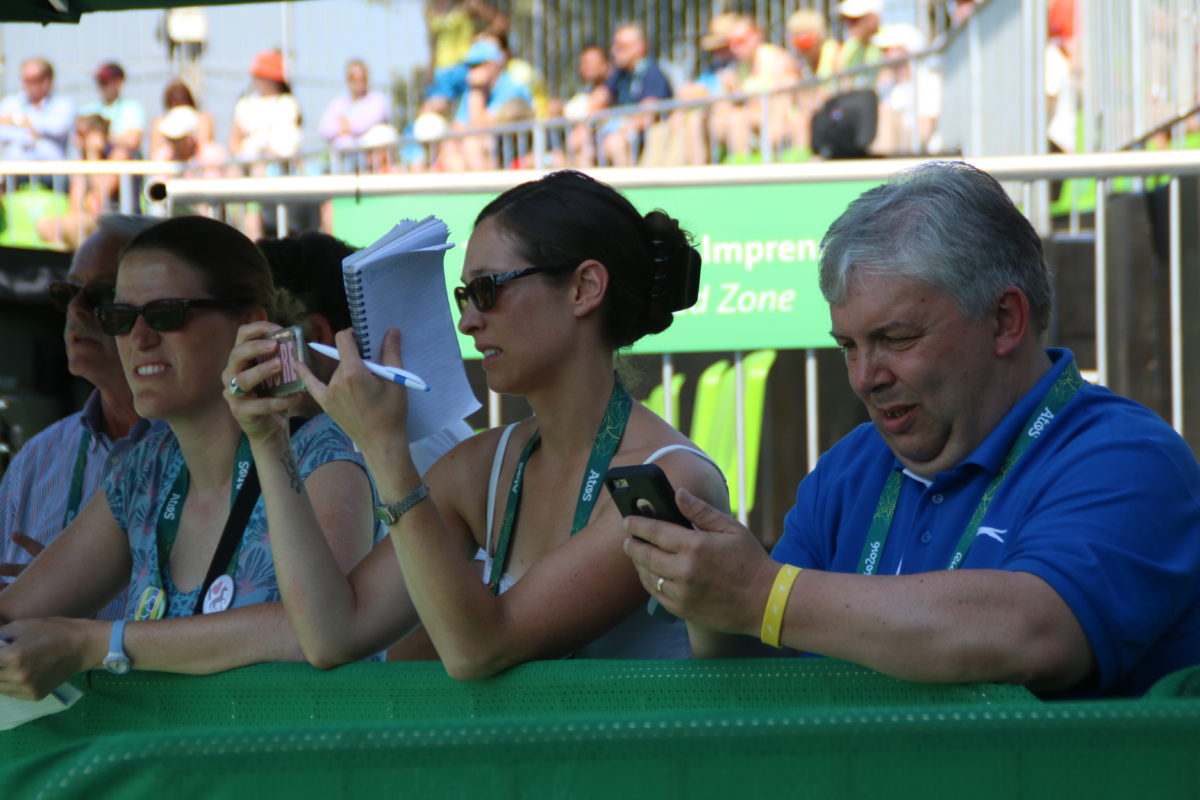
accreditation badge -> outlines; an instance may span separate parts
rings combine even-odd
[[[214,580],[205,596],[202,609],[204,614],[216,613],[228,609],[232,602],[234,594],[234,587],[233,580],[227,573]]]
[[[165,593],[161,588],[153,586],[147,586],[139,598],[135,611],[134,619],[141,621],[163,618],[165,611]]]

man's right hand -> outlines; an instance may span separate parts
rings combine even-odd
[[[757,638],[764,607],[779,565],[771,559],[751,532],[734,519],[682,489],[676,491],[676,501],[682,514],[695,526],[690,529],[645,517],[629,516],[624,522],[631,537],[625,540],[625,550],[634,562],[643,586],[669,610],[678,616],[716,631],[751,635]]]

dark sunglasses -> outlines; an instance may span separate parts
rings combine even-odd
[[[246,301],[211,299],[159,299],[141,306],[134,306],[123,304],[110,304],[97,307],[95,313],[99,320],[102,330],[109,335],[116,336],[125,334],[132,330],[139,315],[144,317],[148,326],[155,331],[166,332],[179,330],[186,322],[188,310],[192,308],[238,308],[247,305]]]
[[[507,282],[538,273],[566,269],[573,269],[581,262],[571,262],[556,265],[538,266],[496,274],[484,274],[473,279],[464,286],[455,287],[453,293],[461,315],[465,310],[469,299],[480,313],[489,311],[496,306],[498,289]]]
[[[92,283],[81,285],[66,281],[55,281],[49,284],[48,291],[52,305],[61,312],[65,313],[69,304],[77,294],[82,293],[88,311],[94,311],[97,306],[110,304],[113,300],[115,295],[115,288],[113,284],[97,283]]]

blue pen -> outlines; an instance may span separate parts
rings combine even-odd
[[[420,377],[413,373],[400,368],[380,365],[370,361],[364,360],[364,365],[373,373],[383,378],[412,389],[428,392],[430,388]],[[336,348],[319,343],[309,342],[309,346],[317,352],[336,360],[340,360],[339,354]]]

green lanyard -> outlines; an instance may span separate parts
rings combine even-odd
[[[64,529],[74,520],[78,513],[82,498],[84,475],[86,467],[87,457],[91,436],[90,431],[85,428],[80,440],[74,465],[65,515],[62,526]]]
[[[632,407],[632,399],[619,378],[615,378],[613,390],[597,433],[582,481],[571,530],[571,536],[587,525],[601,488],[603,477],[623,435]],[[522,490],[524,469],[529,458],[540,442],[539,432],[535,431],[521,453],[513,478],[504,516],[502,521],[495,555],[486,581],[493,594],[499,594],[501,578],[508,555]]]
[[[165,502],[161,508],[156,530],[158,569],[150,575],[151,584],[144,593],[135,610],[135,620],[160,618],[166,614],[168,602],[163,586],[163,568],[168,560],[179,529],[182,510],[189,486],[190,475],[185,461],[181,466]],[[253,464],[253,458],[247,437],[242,435],[235,456],[230,506],[234,507],[240,491]],[[240,541],[223,574],[233,577],[241,547]]]
[[[947,567],[951,571],[960,566],[977,536],[978,528],[1001,484],[1020,457],[1047,428],[1055,417],[1084,383],[1076,364],[1072,362],[1053,384],[1026,421],[1022,431],[1006,455],[999,470],[987,486],[975,511],[963,532]],[[868,575],[876,573],[887,540],[897,504],[903,477],[900,470],[893,470],[881,493],[860,558],[858,573]]]

